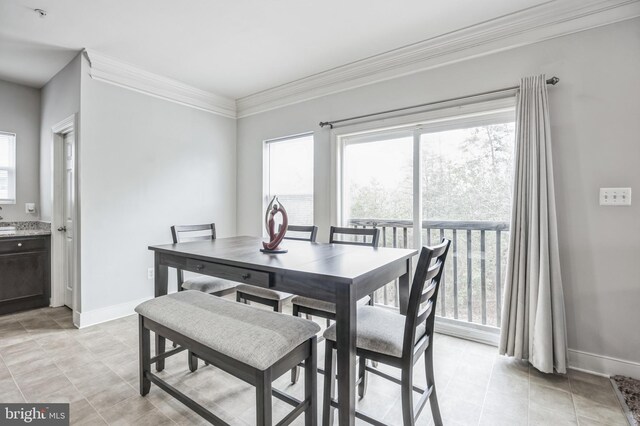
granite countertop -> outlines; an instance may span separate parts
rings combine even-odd
[[[24,222],[0,222],[0,229],[4,227],[12,227],[16,230],[8,231],[4,231],[0,230],[0,238],[11,238],[32,236],[51,235],[51,224],[47,222],[33,221],[26,221]]]

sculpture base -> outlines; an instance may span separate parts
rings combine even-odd
[[[266,254],[276,254],[287,253],[288,251],[289,250],[285,249],[278,247],[278,248],[271,250],[263,248],[260,249],[260,251]]]

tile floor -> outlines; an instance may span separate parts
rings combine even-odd
[[[80,330],[73,328],[70,310],[64,308],[44,308],[0,317],[0,402],[71,402],[71,423],[91,425],[107,424],[128,425],[206,424],[201,418],[153,385],[150,394],[144,399],[137,394],[137,316],[131,316]],[[438,334],[435,340],[436,384],[445,425],[582,425],[627,425],[626,420],[608,379],[573,371],[565,376],[541,374],[527,365],[496,355],[496,348]],[[185,352],[167,360],[167,368],[161,375],[168,381],[231,423],[241,425],[254,424],[254,393],[251,387],[210,366],[201,366],[196,373],[188,373]],[[366,397],[357,403],[360,409],[390,424],[401,425],[401,419],[399,387],[372,375]],[[302,393],[302,382],[290,387],[286,375],[277,380],[276,386],[300,397]],[[289,407],[277,400],[274,404],[275,417],[282,418]],[[431,424],[431,414],[426,407],[417,424]],[[415,379],[418,384],[424,384],[424,374],[419,361]]]

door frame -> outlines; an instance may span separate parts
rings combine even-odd
[[[72,215],[74,225],[73,254],[75,267],[73,271],[74,276],[73,301],[72,306],[74,322],[75,325],[80,305],[80,277],[79,244],[80,227],[78,219],[79,215],[78,190],[78,137],[77,114],[72,114],[52,127],[52,156],[52,220],[51,225],[52,237],[51,252],[52,269],[51,307],[64,306],[65,296],[64,272],[65,268],[65,236],[56,230],[63,225],[64,217],[64,135],[73,132],[74,158],[74,179],[75,203]]]

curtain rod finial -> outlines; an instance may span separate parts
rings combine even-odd
[[[557,84],[560,80],[559,78],[554,76],[548,80],[547,79],[547,83],[553,85]]]
[[[329,126],[330,129],[333,129],[333,124],[332,124],[329,122],[320,122],[319,125],[322,129],[323,128],[326,126]]]

